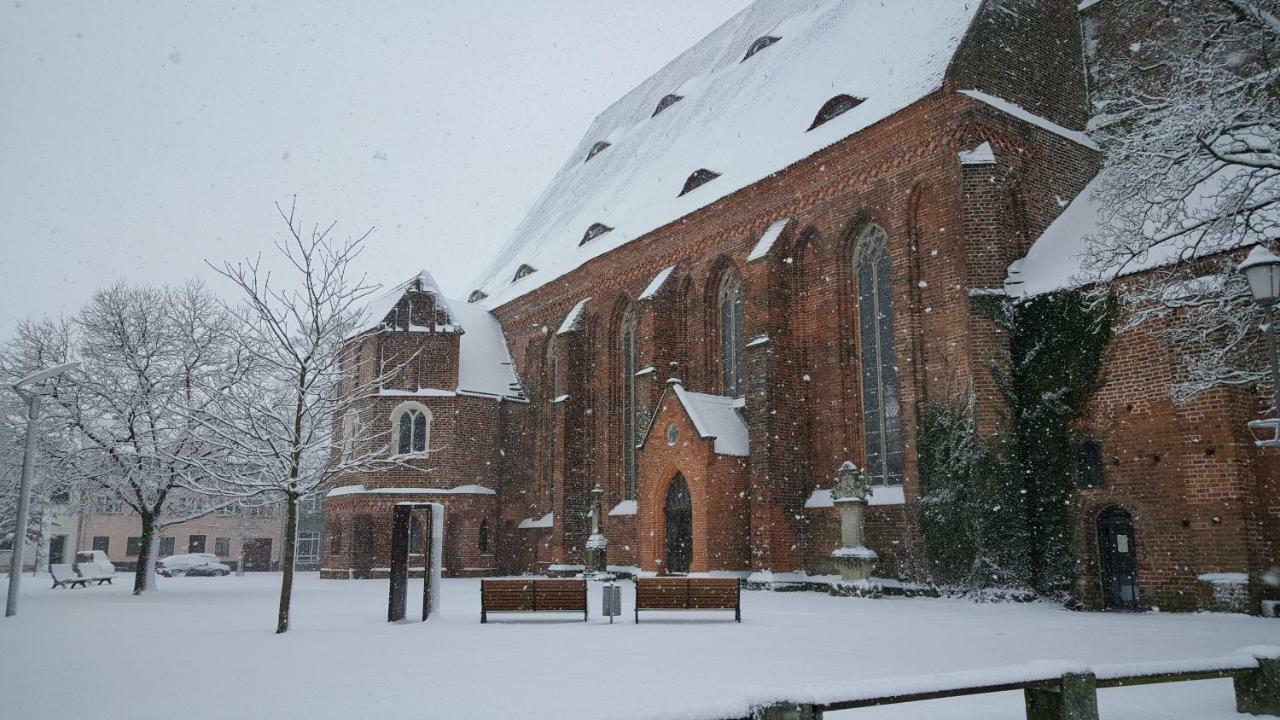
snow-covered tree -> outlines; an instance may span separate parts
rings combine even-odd
[[[154,588],[156,535],[165,527],[192,520],[236,500],[195,499],[181,488],[200,483],[204,474],[227,459],[218,447],[204,442],[188,411],[208,402],[201,394],[209,388],[227,385],[235,362],[234,324],[217,300],[200,283],[192,282],[173,288],[133,287],[118,284],[97,292],[73,319],[22,322],[2,358],[5,374],[15,376],[72,359],[80,360],[82,366],[47,386],[42,424],[48,431],[44,449],[59,475],[81,490],[87,500],[117,500],[141,517],[139,559],[134,585],[135,595]]]
[[[1157,40],[1133,44],[1126,55],[1104,58],[1095,70],[1096,115],[1089,129],[1105,150],[1105,166],[1099,186],[1104,224],[1088,244],[1086,268],[1092,277],[1105,280],[1143,268],[1159,267],[1141,278],[1127,280],[1121,297],[1130,308],[1132,325],[1158,321],[1153,326],[1177,347],[1190,349],[1183,381],[1174,385],[1174,398],[1182,400],[1216,386],[1252,384],[1264,379],[1265,362],[1260,362],[1257,312],[1232,264],[1210,256],[1250,244],[1280,241],[1280,0],[1164,0],[1143,3]]]
[[[371,437],[357,424],[339,452],[334,441],[333,421],[398,369],[381,367],[372,373],[374,379],[359,387],[339,387],[344,375],[356,376],[343,345],[362,319],[365,298],[378,288],[350,272],[370,231],[350,241],[332,240],[333,225],[305,230],[295,213],[296,204],[287,211],[276,206],[287,227],[287,237],[275,245],[289,273],[279,285],[258,259],[215,268],[241,290],[243,304],[234,309],[242,329],[237,335],[245,375],[242,381],[211,394],[211,404],[192,416],[235,464],[231,472],[218,473],[206,491],[214,494],[237,495],[269,494],[283,499],[286,512],[282,565],[283,575],[277,619],[277,633],[287,632],[289,625],[299,502],[326,488],[339,472],[374,471],[396,466],[402,459],[386,454],[386,438]]]

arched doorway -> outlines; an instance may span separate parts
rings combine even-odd
[[[1133,519],[1130,513],[1122,507],[1114,506],[1103,510],[1098,516],[1097,525],[1099,556],[1099,572],[1104,606],[1109,609],[1134,610],[1138,608],[1138,593],[1136,552]]]
[[[664,509],[666,532],[666,572],[673,574],[683,574],[689,572],[692,555],[692,517],[691,496],[683,475],[677,474],[671,483],[667,492]]]

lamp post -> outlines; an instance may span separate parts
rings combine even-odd
[[[1255,444],[1261,447],[1280,447],[1280,418],[1275,417],[1280,411],[1280,357],[1278,353],[1275,329],[1275,307],[1280,298],[1280,258],[1262,245],[1256,245],[1236,268],[1243,274],[1248,282],[1253,299],[1263,311],[1270,359],[1273,395],[1268,419],[1251,421],[1248,425],[1255,438]]]
[[[78,366],[79,362],[72,362],[37,372],[18,381],[12,387],[28,404],[28,414],[23,464],[20,482],[18,510],[12,546],[5,617],[16,615],[22,568],[22,558],[26,537],[30,499],[30,491],[36,447],[36,437],[41,401],[40,393],[26,388],[42,383]]]

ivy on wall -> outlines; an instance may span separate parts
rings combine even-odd
[[[1110,299],[1100,300],[1077,291],[1066,291],[976,308],[987,313],[1008,332],[1009,363],[998,375],[1008,414],[1000,431],[986,437],[977,433],[971,396],[927,405],[922,410],[918,450],[922,495],[918,507],[932,577],[938,582],[963,587],[1025,587],[1047,596],[1066,596],[1075,573],[1072,545],[1076,422],[1084,415],[1090,398],[1102,384],[1103,354],[1111,336],[1115,303]]]

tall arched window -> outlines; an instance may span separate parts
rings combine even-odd
[[[894,348],[894,335],[891,296],[891,268],[886,235],[879,226],[869,226],[861,235],[856,246],[854,261],[858,298],[858,333],[860,349],[863,423],[866,451],[866,474],[873,485],[897,485],[902,483],[903,445],[899,416],[900,396]]]
[[[718,295],[718,312],[720,331],[720,358],[723,395],[739,398],[745,394],[744,321],[744,304],[740,282],[736,274],[728,273],[722,280]]]
[[[478,531],[478,549],[480,553],[486,554],[490,552],[489,527],[486,519],[482,519]]]
[[[624,315],[620,326],[619,339],[622,400],[622,442],[623,484],[624,499],[634,499],[636,495],[637,463],[636,448],[637,440],[637,411],[635,377],[637,366],[637,345],[636,341],[637,319],[633,309],[628,309]]]
[[[430,433],[431,413],[427,408],[417,403],[406,403],[397,407],[393,414],[393,425],[396,429],[397,445],[397,453],[401,455],[427,453]]]
[[[544,447],[546,452],[545,465],[545,486],[548,496],[548,503],[554,499],[557,455],[557,401],[561,394],[560,376],[555,336],[548,337],[545,360],[546,382],[546,394],[544,412]]]

